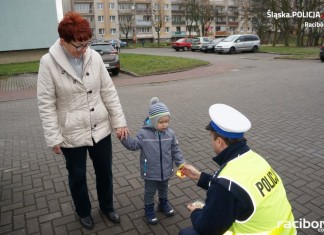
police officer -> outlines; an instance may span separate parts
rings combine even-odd
[[[232,234],[292,235],[296,234],[296,230],[293,225],[294,219],[290,205],[281,179],[275,171],[270,166],[265,159],[249,148],[244,137],[244,133],[250,129],[251,125],[250,121],[241,113],[235,109],[225,104],[214,104],[209,109],[209,114],[211,118],[211,122],[207,125],[206,129],[210,131],[212,146],[217,156],[212,159],[220,166],[219,170],[212,175],[199,171],[191,165],[186,164],[183,169],[183,173],[190,178],[198,180],[198,186],[207,190],[207,194],[204,207],[195,203],[189,204],[187,207],[191,213],[192,228],[187,228],[180,231],[179,235],[196,235],[201,234],[205,235]]]

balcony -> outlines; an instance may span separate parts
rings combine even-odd
[[[187,23],[184,21],[172,21],[172,25],[184,25]]]
[[[82,10],[84,11],[78,10],[77,12],[84,16],[90,15],[93,16],[94,15],[94,11],[91,9],[87,9],[89,10]]]
[[[239,24],[239,22],[228,22],[228,26],[231,27],[237,27]]]
[[[228,36],[228,32],[226,31],[216,31],[215,33],[215,37]]]
[[[228,6],[239,6],[240,2],[240,0],[234,0],[233,2],[229,1],[228,2]]]
[[[151,21],[137,20],[136,21],[136,26],[152,26],[152,22]]]
[[[186,36],[186,32],[184,31],[175,31],[173,32],[172,33],[172,37],[185,37]]]
[[[148,9],[137,9],[135,10],[136,14],[145,14],[149,13],[150,10]]]
[[[74,0],[74,3],[94,3],[94,0]]]
[[[231,16],[235,16],[239,15],[239,11],[231,11],[230,13],[229,11],[227,15]]]
[[[130,9],[118,9],[118,13],[121,15],[133,15],[134,14],[134,10]]]
[[[216,21],[215,24],[218,25],[226,25],[226,21]]]
[[[171,13],[176,14],[184,14],[185,12],[185,10],[179,9],[175,10],[173,9],[172,8]]]

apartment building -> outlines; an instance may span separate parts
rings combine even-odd
[[[89,20],[93,31],[94,39],[101,39],[106,40],[119,38],[124,40],[133,41],[139,41],[143,40],[153,42],[158,40],[163,41],[173,41],[179,38],[189,36],[186,19],[186,7],[183,0],[71,0],[71,10],[75,10]],[[247,16],[242,13],[242,7],[246,0],[209,0],[215,12],[215,16],[208,29],[208,36],[213,37],[224,36],[239,33],[253,33],[251,25]],[[199,34],[199,32],[190,32],[190,36],[194,36]]]

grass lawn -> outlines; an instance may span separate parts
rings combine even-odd
[[[39,62],[40,61],[37,61],[33,62],[18,63],[10,64],[0,64],[0,77],[3,76],[8,76],[26,73],[33,73],[38,72]]]
[[[319,55],[320,47],[298,47],[292,46],[288,47],[282,46],[277,46],[273,47],[273,46],[262,45],[260,49],[260,52],[276,53],[277,54],[283,55],[285,56],[280,56],[280,58],[291,59],[319,59]]]
[[[171,72],[194,68],[200,66],[208,65],[209,62],[200,60],[167,56],[159,56],[136,54],[128,54],[125,49],[125,53],[121,53],[120,57],[122,69],[142,76],[152,74]],[[287,47],[280,45],[274,46],[262,45],[259,52],[264,52],[280,54],[280,58],[289,59],[319,59],[319,47],[295,47],[293,46]],[[5,64],[0,64],[0,79],[9,76],[26,73],[38,73],[39,61],[34,61],[32,62]]]
[[[133,54],[121,53],[120,56],[121,65],[122,69],[142,76],[146,75],[159,73],[170,72],[187,69],[194,68],[199,66],[208,65],[210,62],[200,60],[184,58],[163,56],[143,55],[137,54]],[[0,64],[0,78],[4,78],[7,76],[9,76],[26,73],[38,73],[39,61],[33,62],[20,63],[8,64]]]
[[[123,70],[129,71],[142,76],[152,74],[162,73],[194,68],[199,66],[208,65],[210,62],[200,60],[185,58],[174,57],[168,56],[161,56],[145,55],[133,54],[121,53],[120,56],[121,65]]]

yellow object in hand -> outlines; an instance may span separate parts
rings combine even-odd
[[[182,164],[178,167],[178,169],[176,173],[177,176],[182,179],[185,178],[185,175],[183,171],[183,167],[184,163]]]

